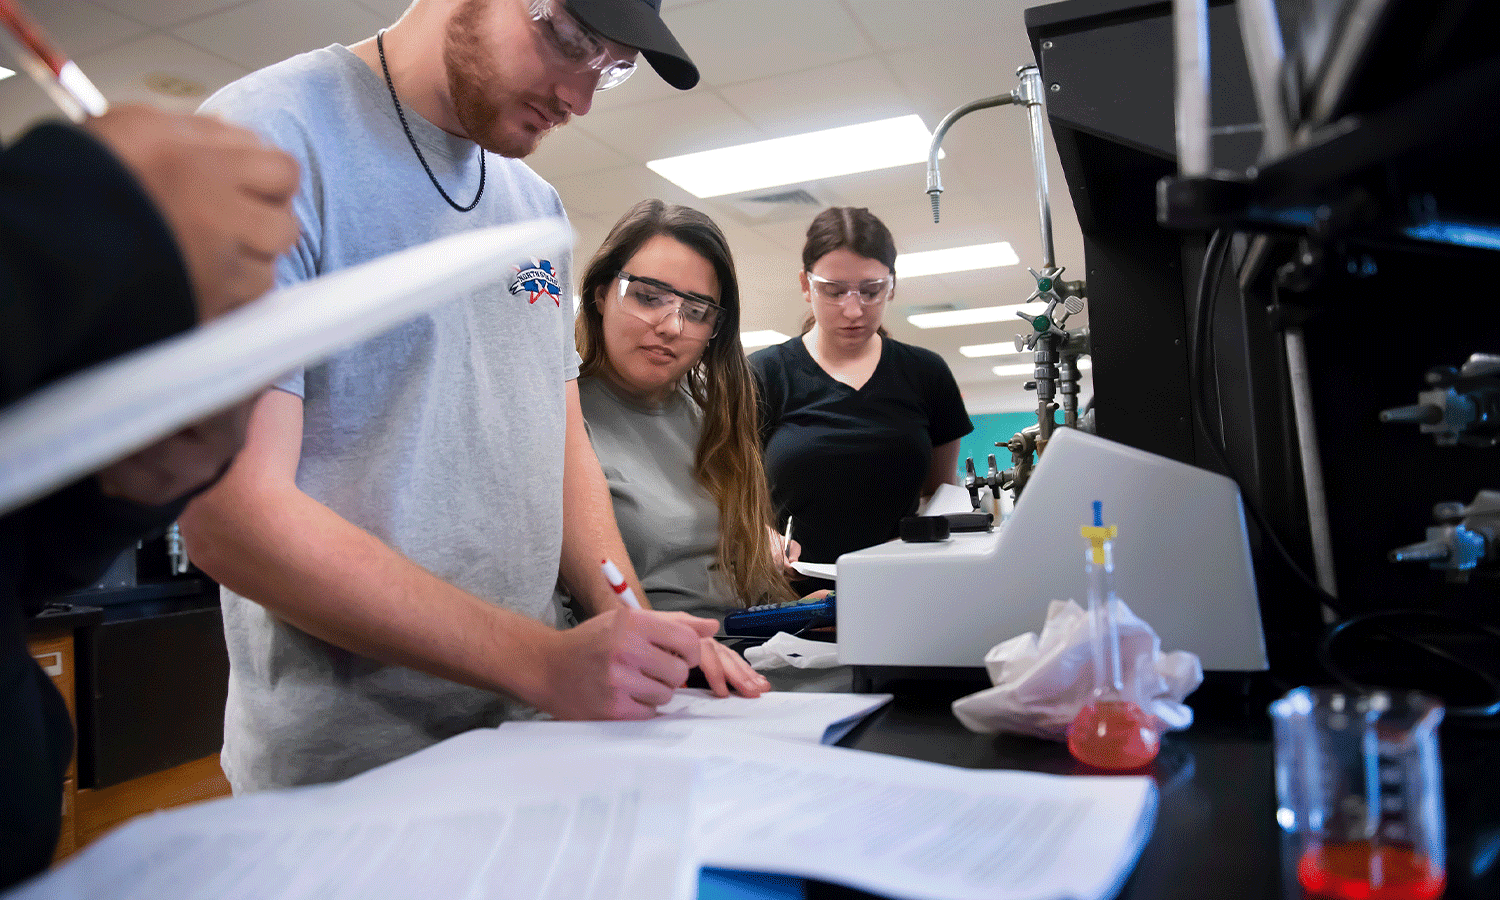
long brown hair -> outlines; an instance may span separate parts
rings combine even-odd
[[[881,262],[891,271],[894,280],[897,252],[893,236],[885,224],[867,208],[845,207],[830,207],[819,213],[809,225],[802,253],[803,271],[810,271],[812,265],[829,253],[841,249],[846,249],[860,256]],[[802,323],[801,334],[809,333],[816,321],[810,310]],[[882,337],[889,335],[882,324],[876,331]]]
[[[634,254],[653,236],[666,235],[693,249],[712,264],[720,287],[721,314],[717,333],[709,340],[698,363],[685,376],[685,390],[703,413],[702,431],[696,448],[693,475],[716,502],[720,519],[716,563],[738,598],[747,605],[795,599],[770,542],[771,504],[760,448],[755,383],[740,342],[740,294],[732,255],[722,231],[706,214],[691,208],[651,199],[636,204],[615,225],[585,269],[580,286],[581,303],[575,325],[575,341],[582,360],[580,376],[598,376],[607,364],[602,313],[598,305],[599,289],[607,287]]]

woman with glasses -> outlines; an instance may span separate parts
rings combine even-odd
[[[754,385],[739,339],[739,291],[732,258],[722,231],[705,214],[689,208],[646,199],[620,218],[582,275],[575,339],[582,360],[578,385],[582,409],[598,457],[610,486],[615,515],[632,563],[653,609],[719,618],[734,608],[793,599],[784,575],[781,542],[770,529],[770,504],[757,437]],[[725,681],[741,693],[758,694],[770,685],[737,656],[716,644],[717,656],[705,645],[703,673],[717,693],[724,693]]]
[[[945,362],[934,352],[894,340],[883,330],[882,319],[895,289],[896,248],[890,230],[866,208],[834,207],[821,212],[809,226],[802,255],[801,290],[811,309],[801,336],[754,353],[749,359],[761,393],[761,431],[767,475],[778,517],[801,547],[801,560],[834,564],[839,555],[896,538],[901,518],[910,514],[944,482],[955,483],[959,438],[973,430],[955,380]],[[800,592],[827,585],[810,579],[793,584]]]

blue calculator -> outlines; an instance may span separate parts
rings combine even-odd
[[[725,636],[730,637],[752,636],[757,637],[769,637],[781,631],[794,634],[811,629],[836,625],[835,595],[831,592],[825,597],[814,600],[802,600],[781,604],[770,604],[752,607],[728,613],[724,620]]]

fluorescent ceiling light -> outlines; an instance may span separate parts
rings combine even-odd
[[[1017,364],[997,366],[992,369],[993,373],[998,376],[1034,375],[1035,366],[1032,362],[1031,363]],[[1077,360],[1077,367],[1080,371],[1091,369],[1092,365],[1091,359],[1085,357]]]
[[[1028,318],[1045,312],[1045,304],[1037,303],[1009,305],[913,314],[906,317],[913,326],[924,329],[999,322],[1013,322],[1019,319],[1017,313],[1026,313]]]
[[[0,65],[0,82],[15,75],[16,72]]]
[[[926,161],[931,134],[916,114],[648,161],[647,167],[701,199],[922,162]]]
[[[975,358],[1010,355],[1029,353],[1035,351],[1017,350],[1013,341],[995,343],[963,346],[958,349],[961,355],[970,358]]]
[[[1019,264],[1019,259],[1009,242],[991,243],[902,254],[897,257],[895,267],[898,277],[904,278],[1015,265]]]
[[[774,330],[760,330],[756,331],[741,332],[740,338],[743,347],[747,349],[773,345],[787,341],[791,337]]]

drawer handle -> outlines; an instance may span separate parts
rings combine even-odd
[[[49,677],[60,677],[64,672],[61,652],[53,652],[34,656],[35,659]]]

